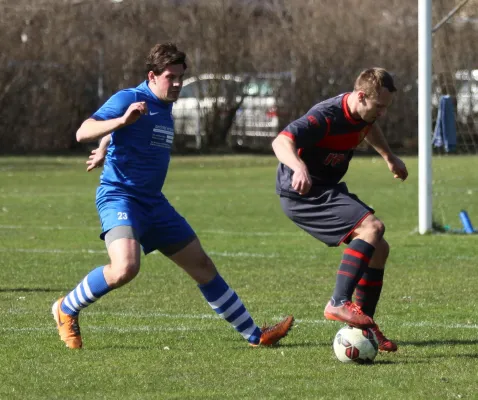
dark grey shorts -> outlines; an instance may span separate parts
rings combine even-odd
[[[369,215],[374,213],[374,210],[361,201],[355,194],[349,193],[348,189],[345,183],[341,183],[326,188],[315,196],[296,198],[291,198],[280,195],[280,200],[282,208],[287,216],[298,226],[320,241],[331,247],[339,246],[343,242],[348,243],[350,235],[357,226]]]

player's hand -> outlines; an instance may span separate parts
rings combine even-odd
[[[306,168],[304,169],[299,169],[295,170],[293,176],[292,181],[292,185],[293,189],[297,191],[300,195],[304,195],[308,193],[312,185],[312,181],[308,172]]]
[[[135,102],[137,103],[132,103],[128,108],[122,118],[122,121],[123,125],[129,125],[135,122],[139,119],[141,115],[147,114],[148,110],[146,102]]]
[[[98,148],[93,150],[92,150],[88,160],[86,161],[87,167],[87,172],[89,172],[95,168],[98,168],[103,166],[106,154],[106,150],[102,150]]]
[[[408,176],[408,172],[406,167],[404,163],[401,159],[394,155],[392,156],[386,160],[390,171],[394,174],[394,178],[397,179],[401,179],[403,182]]]

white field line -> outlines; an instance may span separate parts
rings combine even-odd
[[[31,248],[33,249],[15,248],[0,248],[0,253],[13,253],[46,254],[107,254],[106,250],[81,249],[77,250],[53,249],[39,249]],[[265,254],[265,253],[231,252],[220,252],[208,251],[207,253],[212,256],[235,258],[278,258],[282,257],[280,254],[274,253]],[[299,257],[294,256],[294,258],[311,259],[317,258],[313,256],[307,257]],[[162,255],[158,252],[153,252],[152,255]]]
[[[286,254],[272,253],[261,253],[239,252],[225,252],[207,251],[208,255],[216,257],[235,258],[250,258],[273,259],[277,259],[291,257],[302,260],[315,260],[320,257],[320,254],[312,255],[305,255],[302,253],[290,253]],[[0,253],[16,253],[39,254],[107,254],[106,250],[96,249],[43,249],[33,248],[29,249],[23,248],[0,248]],[[476,256],[455,256],[451,258],[456,261],[475,261],[478,259],[478,255]],[[437,255],[427,255],[427,258],[439,261],[441,260],[445,261],[450,260],[450,257]],[[422,258],[422,256],[416,255],[408,255],[402,258],[408,260],[417,260]],[[158,252],[153,252],[152,255],[162,255]]]
[[[133,333],[144,332],[184,332],[201,331],[210,330],[210,328],[206,328],[178,327],[143,326],[127,327],[99,326],[94,326],[88,325],[88,330],[99,332]],[[56,329],[53,325],[49,327],[25,327],[21,328],[9,327],[4,327],[0,328],[0,332],[28,333],[31,332],[48,332],[55,331]]]
[[[478,329],[478,324],[458,324],[460,323],[452,324],[439,324],[430,322],[423,321],[415,323],[405,322],[401,324],[408,327],[413,327],[422,328],[420,327],[451,329]]]
[[[71,193],[45,193],[23,192],[19,192],[17,193],[0,193],[0,198],[4,199],[13,198],[29,199],[29,200],[37,198],[58,198],[71,197]],[[75,194],[76,197],[81,196],[86,196],[94,198],[94,193],[84,193],[80,192]]]
[[[249,192],[267,194],[272,198],[276,197],[274,190],[266,189],[260,189],[252,187],[236,187],[238,188],[216,189],[218,188],[210,189],[202,189],[194,190],[194,195],[210,195],[211,193],[218,194],[227,194],[239,191],[240,193]],[[71,197],[71,192],[52,192],[48,193],[28,192],[0,192],[0,198],[8,199],[11,198],[33,199],[38,198],[58,198]],[[168,199],[173,199],[176,197],[180,197],[184,195],[191,195],[191,189],[175,189],[170,191],[166,194]],[[95,191],[89,192],[81,191],[74,195],[79,196],[87,197],[94,201],[95,195]]]
[[[248,236],[286,236],[307,235],[299,230],[296,232],[279,231],[271,232],[255,232],[251,231],[247,232],[229,231],[221,230],[201,230],[198,232],[202,233],[215,234],[221,235]]]
[[[100,231],[101,229],[97,227],[91,227],[59,226],[40,226],[36,225],[32,226],[12,225],[0,225],[0,230],[27,230],[30,232],[38,229],[39,230],[73,230],[78,231],[87,229],[88,230],[95,230]]]
[[[87,249],[73,250],[51,249],[39,249],[31,248],[33,249],[13,248],[0,248],[0,252],[9,253],[30,253],[35,254],[33,253],[42,254],[107,254],[106,250],[99,250]]]
[[[157,312],[147,313],[119,312],[88,312],[88,317],[103,316],[138,319],[152,319],[195,320],[214,319],[221,320],[216,314],[174,314]],[[126,333],[133,332],[164,332],[187,331],[199,331],[211,328],[191,327],[187,326],[169,327],[142,325],[131,327],[97,326],[93,325],[88,325],[88,330],[97,331]],[[446,323],[426,322],[428,321],[414,322],[401,321],[396,323],[406,327],[417,328],[426,328],[451,330],[458,329],[471,329],[478,330],[478,324]],[[21,328],[9,327],[0,327],[0,332],[22,332],[51,331],[55,329],[53,325],[52,327],[25,327]],[[295,329],[298,329],[301,324],[310,325],[323,325],[335,323],[324,319],[295,319]],[[5,313],[0,311],[0,315],[21,315],[38,314],[34,311],[14,310],[8,310]],[[273,321],[280,321],[282,317],[273,317]],[[394,326],[393,322],[387,325]],[[221,328],[218,325],[217,329]]]
[[[156,318],[183,319],[221,319],[215,314],[174,314],[154,312],[150,313],[117,312],[89,312],[88,315],[95,315],[130,318],[143,318],[147,319]],[[401,325],[412,327],[436,327],[452,329],[459,328],[478,329],[478,324],[441,324],[426,322],[420,322],[416,323],[410,322],[400,322]],[[333,322],[323,319],[295,319],[295,325],[302,324],[320,325],[327,324],[333,324]],[[275,321],[279,321],[283,318],[278,316],[271,318]]]
[[[301,234],[303,233],[301,231],[293,232],[282,231],[268,232],[257,232],[251,231],[247,232],[241,231],[213,230],[207,230],[199,230],[198,233],[215,234],[220,235],[243,236],[287,236]],[[38,229],[41,230],[73,230],[78,231],[85,230],[94,230],[100,232],[101,229],[98,227],[62,226],[39,226],[37,225],[33,226],[11,225],[0,225],[0,230],[27,230],[30,232]]]

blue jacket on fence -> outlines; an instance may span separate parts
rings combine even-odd
[[[456,128],[454,107],[452,99],[448,94],[440,97],[438,113],[433,138],[432,140],[434,147],[440,147],[444,146],[446,153],[455,151],[456,147]]]

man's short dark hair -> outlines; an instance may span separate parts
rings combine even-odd
[[[186,61],[186,54],[183,52],[178,50],[177,46],[174,43],[168,42],[161,44],[157,44],[151,49],[146,61],[146,73],[152,70],[155,75],[159,75],[163,73],[167,66],[172,65],[178,64],[182,64],[186,70],[187,66]]]

